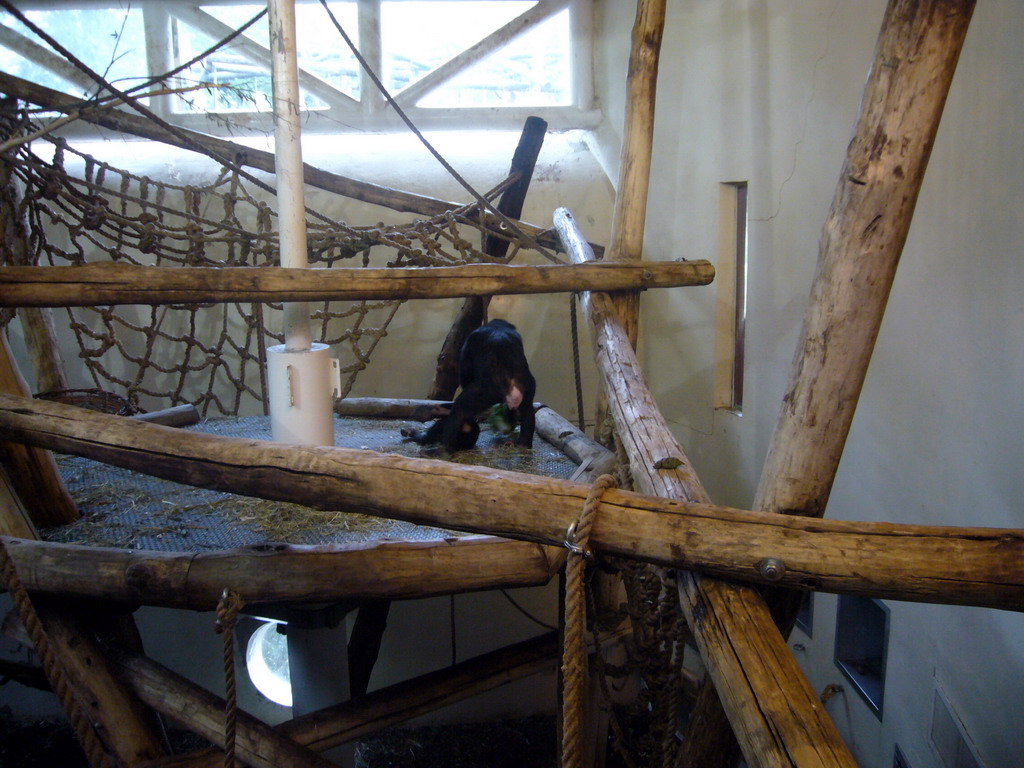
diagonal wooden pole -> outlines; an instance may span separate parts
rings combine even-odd
[[[820,242],[818,267],[789,385],[754,502],[754,509],[819,517],[823,515],[868,366],[949,89],[976,0],[891,0],[886,11],[857,123]],[[703,690],[684,743],[684,766],[731,766],[728,725],[713,695]],[[801,596],[791,591],[775,590],[766,597],[783,635],[791,630]]]
[[[681,606],[717,690],[722,697],[748,766],[768,768],[791,766],[854,766],[853,760],[755,590],[686,571],[677,572]],[[654,402],[624,330],[606,294],[585,294],[582,302],[591,326],[595,355],[618,435],[628,458],[633,482],[638,490],[658,496],[707,503],[709,498],[692,466]],[[555,224],[564,241],[574,225],[567,210],[556,211]],[[573,261],[589,258],[584,243],[582,250],[569,248]],[[601,515],[595,523],[595,533],[601,530],[607,518]]]

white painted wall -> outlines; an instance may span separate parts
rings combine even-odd
[[[718,183],[745,179],[750,184],[749,293],[745,408],[742,417],[713,409],[714,288],[680,289],[644,295],[640,350],[656,398],[716,502],[749,507],[779,409],[810,287],[819,236],[850,138],[885,4],[882,0],[721,0],[670,0],[662,52],[645,254],[647,258],[717,258]],[[1020,126],[1024,124],[1024,65],[1017,50],[1024,35],[1024,6],[1012,0],[981,0],[975,13],[827,514],[837,519],[1024,527],[1021,393],[1024,389],[1024,265],[1020,251],[1024,189]],[[879,723],[832,664],[836,597],[821,594],[815,602],[814,638],[793,634],[807,649],[799,655],[816,690],[836,681],[848,690],[827,705],[858,760],[865,768],[890,767],[896,741],[914,768],[943,768],[929,744],[932,692],[940,683],[988,766],[1024,766],[1024,617],[1020,613],[892,602],[886,703]],[[609,125],[596,131],[597,152],[617,168],[628,44],[635,5],[600,0],[596,82]]]

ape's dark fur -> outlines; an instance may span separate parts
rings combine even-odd
[[[425,431],[403,429],[402,434],[421,444],[440,442],[450,452],[473,447],[479,434],[477,418],[481,412],[498,403],[505,403],[511,417],[519,423],[520,431],[516,444],[531,448],[535,427],[533,406],[536,384],[526,359],[521,338],[514,326],[503,320],[493,320],[470,333],[460,355],[460,377],[461,391],[445,414],[447,404],[435,407],[431,413],[441,418]]]

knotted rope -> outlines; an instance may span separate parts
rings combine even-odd
[[[224,768],[235,768],[235,749],[237,710],[237,697],[234,658],[234,628],[237,616],[245,603],[241,596],[232,590],[225,588],[217,607],[217,619],[215,631],[223,636],[225,681],[226,685],[224,741]]]
[[[49,641],[48,637],[2,539],[0,539],[0,571],[22,622],[41,661],[45,675],[68,717],[91,765],[97,768],[113,768],[113,764],[106,753],[103,745],[65,678],[63,668]]]
[[[586,663],[584,636],[586,620],[584,572],[585,560],[590,554],[588,542],[594,518],[602,496],[607,489],[615,486],[615,478],[608,474],[597,477],[591,488],[578,520],[568,530],[565,543],[570,552],[566,565],[565,608],[565,623],[562,666],[563,690],[562,768],[579,768],[582,764],[582,735],[584,719],[584,686]]]

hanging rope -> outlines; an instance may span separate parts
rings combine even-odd
[[[234,628],[238,614],[245,604],[241,595],[225,587],[216,610],[218,616],[215,629],[223,638],[223,651],[226,690],[225,703],[224,750],[224,768],[235,768],[235,749],[237,714],[237,697],[234,655]]]
[[[584,640],[586,617],[584,594],[584,573],[585,559],[591,555],[588,544],[594,518],[604,492],[615,485],[615,479],[608,474],[597,477],[591,488],[578,520],[571,525],[566,536],[565,543],[570,552],[566,565],[565,608],[565,624],[562,667],[563,689],[563,717],[562,768],[579,768],[582,764],[582,735],[584,720],[583,702],[586,659]]]
[[[49,639],[2,539],[0,539],[0,567],[5,585],[10,593],[21,620],[41,661],[46,676],[66,713],[91,765],[95,768],[113,768],[113,763],[106,753],[103,745],[79,703],[66,679],[60,662],[50,644]]]

